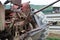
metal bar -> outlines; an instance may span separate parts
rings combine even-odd
[[[58,0],[54,2],[47,6],[42,8],[34,13],[35,14],[41,11],[42,11],[50,6],[51,6],[56,3],[60,1],[60,0]]]

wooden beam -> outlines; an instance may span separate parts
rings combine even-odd
[[[0,30],[4,30],[5,26],[4,28],[5,20],[5,11],[4,7],[0,1]]]

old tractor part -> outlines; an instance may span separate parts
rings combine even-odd
[[[37,28],[34,29],[31,26],[32,29],[29,30],[29,31],[27,31],[28,28],[26,27],[26,29],[23,29],[23,26],[25,27],[26,24],[29,24],[30,25],[29,23],[30,23],[30,20],[32,19],[32,16],[29,14],[27,12],[28,16],[24,17],[25,19],[23,19],[25,22],[24,22],[25,24],[23,24],[23,26],[21,26],[19,25],[20,23],[19,22],[22,22],[20,21],[21,19],[20,18],[21,18],[20,15],[21,12],[20,12],[21,10],[19,10],[19,12],[18,11],[16,12],[14,10],[12,10],[13,12],[12,12],[12,16],[8,15],[9,17],[11,17],[11,19],[9,19],[7,18],[7,20],[5,20],[6,21],[8,22],[8,20],[10,20],[12,22],[9,24],[9,27],[8,30],[9,30],[9,33],[12,33],[10,32],[11,31],[11,27],[13,27],[13,29],[14,29],[14,27],[16,27],[16,30],[13,30],[16,31],[14,33],[16,32],[17,33],[18,30],[17,29],[18,29],[18,27],[20,27],[20,29],[22,29],[21,31],[19,30],[19,32],[21,32],[21,35],[18,36],[22,37],[23,40],[25,40],[26,39],[29,40],[29,39],[26,38],[29,37],[32,38],[32,40],[38,40],[39,37],[41,32],[43,32],[41,30],[44,30],[44,29],[41,29],[37,27]],[[7,3],[11,2],[12,3],[15,5],[21,6],[21,0],[18,1],[18,0],[9,0],[5,2],[6,5]],[[60,1],[59,0],[55,1],[55,2],[35,12],[34,14],[35,14],[43,10],[48,7]],[[36,36],[38,36],[37,39]],[[16,15],[14,16],[14,15]],[[17,16],[15,17],[15,16]],[[30,19],[28,20],[28,19]],[[18,21],[18,20],[20,20]],[[23,15],[24,16],[24,15]],[[18,16],[18,17],[17,17]],[[19,17],[19,18],[18,17]],[[3,19],[4,20],[4,19]],[[33,25],[33,24],[32,24]],[[29,27],[29,26],[28,26]],[[37,28],[38,28],[38,29]],[[13,31],[12,31],[13,32]],[[14,37],[14,36],[13,36]],[[36,38],[36,39],[35,38]]]
[[[34,13],[35,14],[43,10],[56,3],[60,1],[60,0],[58,0],[54,2],[47,6],[42,8],[42,9],[39,10]],[[44,33],[43,35],[41,34],[43,37],[41,37],[41,40],[43,40],[45,35]],[[30,17],[28,16],[32,16],[30,15],[26,16],[28,17],[26,20]],[[35,36],[34,39],[32,35],[32,39],[35,40]],[[40,31],[43,33],[45,32]],[[42,30],[44,30],[43,28]],[[36,31],[35,30],[35,32],[36,32]]]

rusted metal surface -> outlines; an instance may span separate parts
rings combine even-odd
[[[10,2],[13,4],[21,6],[21,0],[7,0],[7,2],[6,0],[4,4],[8,4]]]
[[[11,35],[14,35],[13,37],[17,37],[17,36],[22,38],[22,40],[25,40],[26,39],[26,37],[31,37],[33,40],[38,40],[39,37],[41,32],[41,33],[42,36],[42,33],[44,33],[45,31],[44,29],[46,29],[46,27],[41,29],[41,30],[40,27],[36,26],[37,24],[36,22],[34,22],[37,19],[33,20],[34,17],[32,17],[33,15],[30,15],[31,12],[31,9],[29,3],[27,3],[26,4],[24,3],[24,5],[22,5],[21,9],[20,8],[18,9],[18,6],[21,6],[21,0],[9,0],[7,1],[8,4],[8,1],[10,2],[13,3],[13,8],[10,8],[15,10],[9,10],[9,13],[8,10],[6,12],[3,6],[1,3],[0,6],[1,8],[0,8],[1,10],[0,10],[0,19],[1,19],[1,22],[0,23],[3,24],[0,26],[1,27],[1,29],[4,29],[5,26],[3,25],[6,24],[7,26],[6,30],[8,31],[8,33],[11,33]],[[55,2],[35,12],[34,14],[37,13],[43,10],[46,8],[58,2],[58,1],[56,1]],[[18,40],[21,38],[18,38]],[[6,22],[4,22],[5,20]],[[15,11],[16,8],[16,11]],[[23,9],[21,10],[21,9]],[[19,10],[17,11],[17,10]],[[5,16],[7,16],[5,17]],[[6,17],[8,17],[6,18]],[[42,27],[44,27],[42,26]],[[11,32],[11,31],[13,31]],[[14,39],[14,40],[16,40]],[[6,15],[5,15],[6,14]],[[40,20],[39,20],[40,21]],[[36,27],[35,26],[36,26]],[[2,27],[3,27],[3,28]],[[44,30],[44,31],[43,31]],[[14,34],[13,34],[14,33]],[[14,35],[15,34],[15,35]],[[38,36],[38,37],[37,37]],[[29,39],[28,40],[29,40]]]
[[[21,0],[11,0],[13,4],[20,5],[21,5]]]
[[[5,11],[4,7],[1,3],[0,1],[0,30],[4,30],[6,28],[4,27],[5,21]]]

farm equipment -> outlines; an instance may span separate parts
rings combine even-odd
[[[14,5],[12,6],[11,7],[11,8],[7,10],[7,8],[6,10],[0,2],[0,10],[1,8],[0,13],[0,37],[1,35],[0,39],[3,40],[7,39],[10,40],[38,40],[40,37],[41,34],[42,36],[41,32],[46,30],[44,29],[46,28],[42,28],[42,30],[38,25],[37,21],[32,19],[35,18],[31,16],[37,15],[35,14],[41,11],[54,4],[60,1],[60,0],[58,0],[47,6],[35,12],[31,15],[29,15],[33,12],[31,12],[32,10],[29,4],[31,2],[29,2],[22,4],[21,5],[21,0],[17,1],[18,0],[8,0],[3,4],[5,5],[10,2]],[[46,23],[46,25],[47,25],[47,24]]]

